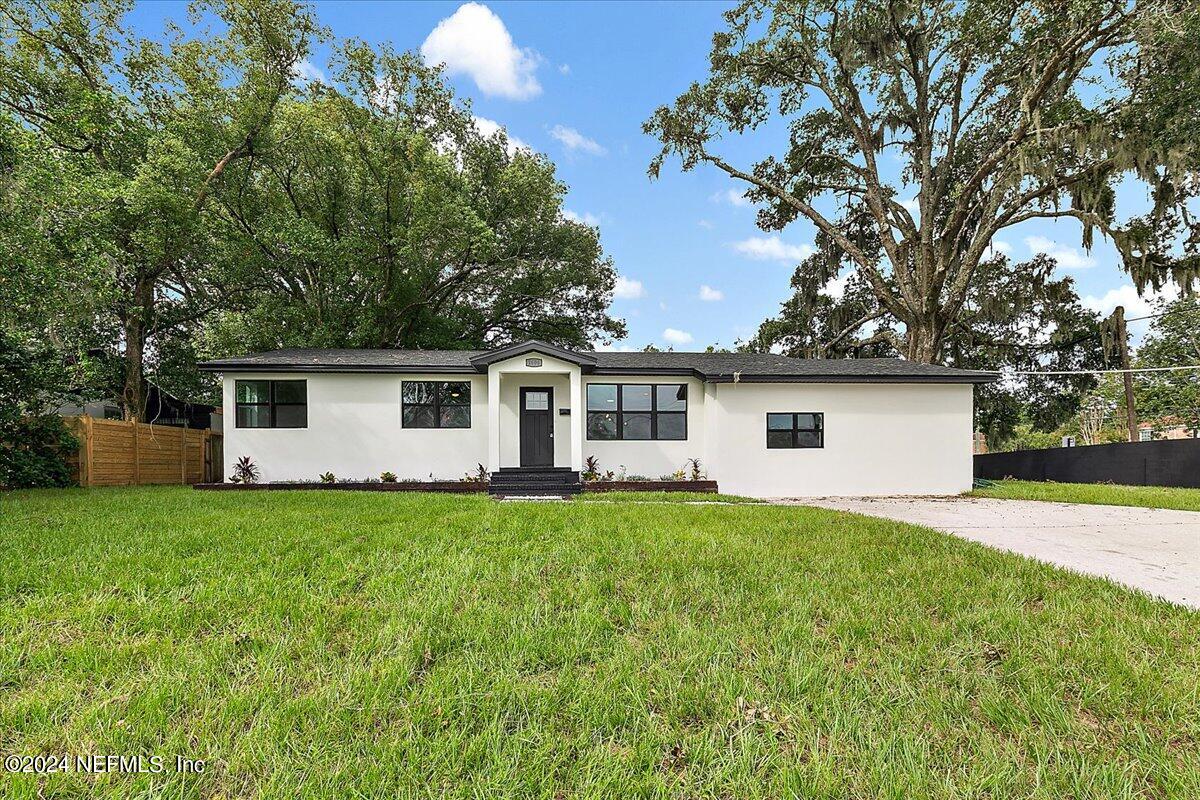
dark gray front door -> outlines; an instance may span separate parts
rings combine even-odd
[[[544,466],[552,466],[554,461],[553,440],[553,396],[551,388],[536,387],[522,387],[520,391],[520,463],[521,467]]]

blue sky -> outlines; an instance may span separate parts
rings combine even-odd
[[[459,98],[469,99],[477,117],[505,126],[510,136],[550,156],[570,189],[565,208],[600,228],[602,243],[622,276],[612,312],[628,321],[629,337],[614,346],[638,349],[648,344],[694,350],[747,337],[787,299],[793,266],[813,242],[813,228],[798,221],[780,234],[765,234],[754,225],[754,208],[740,198],[742,188],[712,167],[682,174],[676,161],[665,164],[661,179],[651,182],[645,170],[658,148],[640,127],[656,106],[670,102],[693,81],[705,78],[711,35],[722,27],[721,15],[729,3],[439,2],[380,3],[317,2],[317,14],[338,40],[356,36],[371,42],[390,42],[397,50],[421,50],[450,66],[449,80]],[[1042,250],[1058,257],[1061,271],[1075,277],[1080,294],[1091,307],[1106,314],[1120,301],[1130,317],[1148,313],[1110,244],[1100,240],[1089,254],[1082,251],[1077,224],[1032,222],[998,237],[1017,259]],[[723,143],[720,149],[736,163],[747,164],[777,144],[778,127]],[[145,36],[160,33],[164,19],[185,20],[184,4],[143,2],[130,20]],[[1119,208],[1141,206],[1142,190],[1122,190]],[[325,71],[329,50],[325,45],[311,58],[313,70]],[[1130,329],[1138,339],[1146,326],[1136,322]]]

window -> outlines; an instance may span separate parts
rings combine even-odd
[[[592,440],[686,440],[687,387],[683,384],[589,384],[587,388],[587,439]]]
[[[823,413],[767,413],[767,449],[777,449],[823,448]]]
[[[402,381],[402,428],[471,428],[471,404],[470,381]]]
[[[307,428],[307,397],[305,380],[236,380],[235,385],[235,420],[237,428]]]
[[[1139,441],[1144,442],[1153,441],[1153,430],[1149,428],[1143,428],[1139,430]]]

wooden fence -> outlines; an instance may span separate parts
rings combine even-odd
[[[218,482],[222,481],[222,435],[211,431],[113,420],[96,419],[86,415],[67,419],[80,443],[78,453],[71,461],[74,474],[81,487],[102,486]]]

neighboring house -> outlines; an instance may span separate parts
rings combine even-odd
[[[1190,426],[1181,418],[1172,416],[1144,422],[1138,424],[1139,441],[1169,440],[1197,438],[1198,429]]]
[[[973,384],[993,381],[997,375],[890,359],[808,360],[753,353],[583,352],[532,341],[488,351],[350,350],[292,349],[206,362],[201,368],[223,374],[225,408],[232,414],[225,436],[225,475],[239,456],[250,456],[266,481],[312,480],[325,471],[357,480],[391,470],[404,479],[459,478],[482,464],[490,473],[558,468],[572,480],[589,455],[598,458],[602,469],[657,478],[681,469],[694,457],[724,492],[756,496],[954,494],[972,487]]]
[[[145,383],[146,406],[144,421],[152,424],[221,431],[221,410],[211,405],[180,400],[151,383]],[[116,397],[90,400],[80,403],[62,405],[54,412],[61,416],[79,416],[85,414],[98,419],[123,419],[122,403]]]

